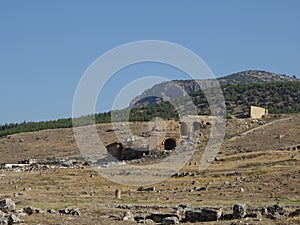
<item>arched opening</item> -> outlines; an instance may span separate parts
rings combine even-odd
[[[180,131],[181,129],[181,135],[184,136],[188,136],[189,132],[188,126],[187,123],[183,122],[181,122]]]
[[[193,125],[193,130],[195,131],[199,131],[200,129],[200,123],[198,122],[194,122]]]
[[[164,145],[164,149],[167,150],[174,150],[176,147],[176,140],[175,140],[171,138],[166,138],[168,139],[165,139]]]

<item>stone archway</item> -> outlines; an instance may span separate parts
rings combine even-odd
[[[172,138],[167,138],[166,140],[165,138],[164,145],[164,149],[167,150],[174,150],[176,147],[176,140]]]

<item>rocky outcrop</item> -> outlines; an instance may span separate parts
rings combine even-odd
[[[223,210],[221,209],[214,209],[202,208],[204,209],[194,210],[190,210],[185,212],[185,221],[188,222],[202,222],[217,221],[220,219],[223,213]]]
[[[204,80],[180,80],[168,81],[157,84],[143,92],[141,95],[132,100],[131,105],[137,107],[149,105],[154,105],[159,103],[167,98],[171,98],[172,99],[184,96],[187,94],[216,85],[215,81],[211,79]],[[255,70],[247,70],[222,77],[217,79],[220,85],[239,84],[263,83],[272,82],[284,82],[299,81],[299,79],[292,77],[287,76],[283,74],[277,74],[265,71]]]
[[[265,71],[257,70],[248,70],[236,73],[220,78],[217,79],[220,83],[225,85],[230,84],[258,83],[269,82],[282,82],[299,81],[297,78],[288,76],[283,74],[277,74]]]

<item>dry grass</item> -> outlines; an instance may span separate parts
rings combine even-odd
[[[73,169],[49,169],[40,171],[26,172],[0,171],[7,176],[0,179],[0,198],[9,197],[17,203],[17,208],[22,208],[26,206],[31,206],[43,209],[60,209],[68,206],[80,208],[81,217],[55,215],[46,213],[28,216],[24,218],[28,224],[129,224],[124,222],[117,222],[107,216],[112,215],[118,216],[125,211],[108,206],[119,204],[144,205],[168,205],[175,206],[181,203],[197,206],[231,206],[236,203],[245,203],[252,206],[272,205],[278,202],[284,205],[295,206],[300,206],[300,161],[299,150],[293,151],[279,151],[278,148],[296,144],[300,136],[299,129],[295,128],[300,122],[300,116],[296,116],[285,123],[277,123],[264,128],[264,133],[260,130],[254,131],[233,141],[226,141],[217,160],[212,163],[205,172],[197,173],[199,167],[193,164],[185,166],[181,171],[194,171],[196,175],[170,179],[155,185],[157,192],[137,192],[137,187],[120,185],[109,181],[100,176],[90,177],[90,173],[95,173],[91,168]],[[3,138],[0,141],[1,162],[15,162],[19,159],[30,157],[62,157],[79,155],[72,133],[71,128],[14,135],[9,139]],[[300,223],[300,218],[295,218],[284,221],[272,221],[264,218],[259,224],[295,224]],[[98,125],[99,135],[105,135],[108,142],[114,139],[113,132],[106,132],[110,125]],[[122,199],[115,199],[114,193],[116,189],[122,189]],[[146,128],[146,124],[137,124],[136,132],[141,132]],[[196,151],[192,161],[199,161],[202,151]],[[200,191],[194,191],[194,187],[200,187],[209,185],[208,190]],[[237,151],[238,145],[253,152],[241,152]],[[229,127],[238,126],[236,121],[230,121]],[[223,222],[206,224],[229,224],[233,221]],[[281,140],[275,137],[280,134],[286,134]],[[32,191],[23,191],[27,187],[31,187]],[[245,128],[239,132],[249,130]],[[18,197],[13,193],[19,193]],[[46,136],[49,140],[45,141]]]

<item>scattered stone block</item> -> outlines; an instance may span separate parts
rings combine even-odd
[[[47,213],[55,214],[57,212],[53,209],[49,209],[48,208]]]
[[[23,207],[23,212],[27,214],[24,215],[29,214],[27,215],[32,215],[34,213],[39,213],[46,212],[42,210],[37,208],[29,207],[25,207],[24,209]]]
[[[280,214],[276,212],[274,214],[270,214],[269,213],[268,218],[274,220],[279,220],[286,219],[286,216],[284,214]]]
[[[263,207],[259,209],[259,210],[262,215],[267,215],[268,213],[267,207]]]
[[[6,213],[11,212],[15,210],[15,204],[11,199],[8,198],[0,200],[0,210]]]
[[[246,214],[246,205],[244,204],[235,204],[233,207],[233,218],[235,219],[239,219],[243,218]]]
[[[10,216],[8,222],[10,224],[22,223],[25,221],[21,219],[17,216],[13,214],[11,215]]]
[[[283,214],[284,213],[284,209],[281,205],[277,204],[276,204],[272,206],[268,206],[267,209],[268,213],[274,215],[277,213],[279,214]]]
[[[131,213],[133,212],[127,211],[124,213],[124,216],[122,218],[123,221],[135,221],[134,218],[133,214]]]
[[[298,209],[296,209],[293,213],[292,211],[289,215],[289,217],[296,217],[300,216],[300,208]]]
[[[156,223],[162,223],[164,218],[171,217],[177,217],[179,221],[181,219],[180,215],[176,213],[152,213],[152,214],[146,217],[146,219],[150,219],[154,221]]]
[[[144,223],[145,221],[145,216],[140,215],[136,215],[135,217],[134,215],[134,220],[138,222],[139,223]]]
[[[232,220],[233,218],[233,214],[224,214],[221,218],[221,220]]]
[[[185,218],[186,222],[202,222],[217,221],[220,219],[223,213],[223,210],[221,209],[202,209],[200,210],[190,210],[185,212]]]
[[[22,210],[29,215],[32,215],[35,211],[35,209],[31,207],[26,207]]]
[[[188,222],[194,222],[201,221],[201,215],[202,215],[200,210],[189,210],[185,212],[185,221]]]
[[[8,225],[8,222],[6,218],[0,218],[0,225]]]
[[[221,217],[223,213],[223,210],[221,209],[216,210],[214,209],[201,209],[202,213],[203,221],[218,221]]]
[[[150,187],[146,188],[142,187],[140,187],[136,190],[138,191],[142,191],[155,192],[156,191],[155,187]]]
[[[79,210],[75,208],[71,208],[67,207],[67,208],[59,210],[59,212],[58,210],[59,214],[74,215],[80,216],[80,214]],[[47,213],[49,211],[48,209]]]
[[[179,221],[177,217],[167,217],[163,219],[162,224],[165,225],[170,225],[179,224]]]
[[[0,218],[4,217],[6,214],[2,211],[0,209]]]
[[[144,222],[144,224],[153,224],[155,222],[153,220],[149,219],[145,219]]]
[[[253,218],[260,219],[262,216],[261,212],[258,211],[256,212],[247,213],[245,216],[245,218]]]

